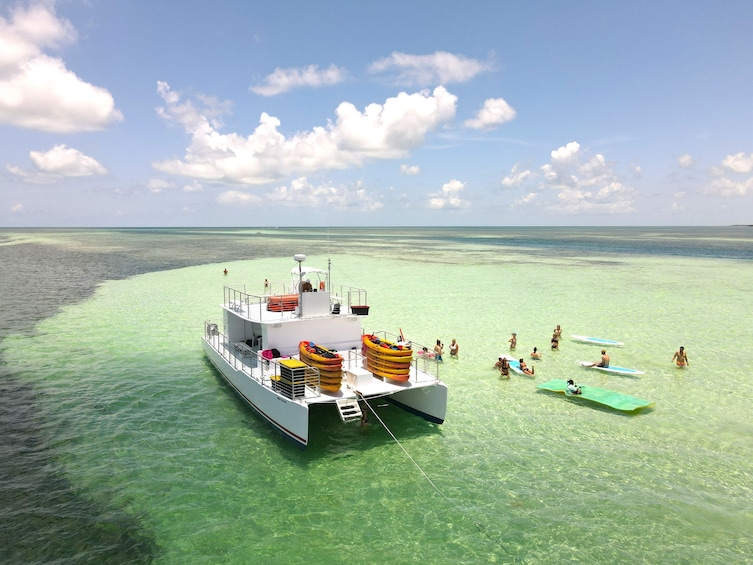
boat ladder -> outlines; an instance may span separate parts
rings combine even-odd
[[[362,412],[357,399],[342,398],[335,401],[341,418],[344,423],[346,423],[357,420],[360,420],[362,416]]]

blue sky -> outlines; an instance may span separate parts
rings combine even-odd
[[[748,1],[694,2],[569,2],[433,1],[295,2],[75,0],[0,3],[0,227],[175,226],[628,225],[708,225],[753,224],[753,3]]]

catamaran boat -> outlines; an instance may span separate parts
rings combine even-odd
[[[325,270],[304,266],[305,254],[294,255],[297,265],[291,269],[289,282],[265,282],[264,294],[253,294],[242,288],[224,286],[223,323],[206,321],[202,343],[206,356],[233,390],[269,423],[297,446],[305,448],[309,441],[309,420],[311,407],[324,405],[338,411],[343,422],[359,421],[370,400],[383,399],[431,422],[441,424],[446,416],[447,387],[439,378],[439,365],[436,359],[415,354],[423,349],[419,344],[406,342],[402,335],[394,336],[384,331],[365,333],[360,322],[369,312],[367,292],[360,288],[332,284],[329,267]]]

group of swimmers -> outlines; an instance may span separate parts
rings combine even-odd
[[[683,346],[680,346],[679,350],[675,352],[672,361],[679,367],[685,367],[689,365],[688,355]],[[501,376],[509,378],[510,362],[507,357],[501,356],[495,364],[494,367],[500,371]],[[590,364],[589,367],[596,367],[609,368],[611,360],[605,349],[601,349],[601,360]],[[562,332],[561,326],[558,324],[553,331],[551,342],[551,346],[552,350],[558,350],[559,342]],[[520,369],[523,374],[534,376],[535,366],[527,367],[523,358],[520,358],[518,362]],[[581,394],[580,387],[571,380],[568,380],[568,391],[573,394]],[[517,335],[514,331],[508,341],[511,351],[515,351],[517,344]],[[535,346],[531,354],[531,358],[535,360],[541,360],[541,354]],[[571,384],[573,388],[569,391]]]
[[[561,338],[562,332],[561,326],[558,324],[553,331],[551,342],[551,350],[558,350],[559,342]],[[517,343],[517,335],[514,331],[508,341],[510,350],[513,351],[516,349]],[[535,359],[540,359],[541,355],[538,351],[537,347],[534,347],[531,357]]]
[[[434,357],[438,362],[443,362],[443,351],[444,345],[440,339],[436,339],[436,344],[433,349],[433,352],[429,352],[427,348],[423,347],[419,354],[429,357]],[[459,346],[455,338],[453,338],[449,348],[450,358],[458,358]]]
[[[502,377],[509,378],[510,362],[507,357],[499,357],[498,361],[495,363],[494,367],[498,369]],[[535,366],[528,367],[524,359],[520,358],[517,362],[519,370],[524,374],[530,376],[534,376],[535,370]]]
[[[509,360],[505,357],[499,357],[494,367],[498,369],[503,377],[509,378]],[[553,331],[551,342],[551,348],[558,351],[559,342],[562,332],[561,326],[558,324]],[[535,366],[528,367],[522,357],[517,362],[522,373],[530,376],[534,376]],[[508,342],[510,351],[515,351],[517,344],[517,333],[513,332]],[[535,346],[530,356],[534,360],[541,360],[541,354]]]

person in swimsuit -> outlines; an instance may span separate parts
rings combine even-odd
[[[441,362],[443,361],[442,354],[443,356],[443,352],[442,345],[440,339],[438,339],[437,338],[435,348],[434,346],[435,357],[437,361]]]
[[[558,324],[554,330],[553,333],[553,338],[557,337],[558,342],[561,337],[562,331],[561,326]]]
[[[688,357],[682,345],[676,353],[675,351],[672,361],[675,362],[678,367],[684,367],[689,365]]]
[[[595,362],[590,364],[589,366],[592,367],[599,367],[608,368],[610,363],[610,358],[608,354],[607,355],[606,350],[602,349],[601,354],[602,354],[601,361],[597,363]]]
[[[534,376],[534,371],[535,370],[533,366],[529,368],[526,364],[523,358],[522,360],[522,357],[519,361],[520,368],[524,375]]]
[[[507,358],[500,357],[497,363],[493,366],[500,371],[501,376],[509,378],[509,364]]]
[[[533,359],[540,360],[541,358],[541,353],[537,351],[537,347],[534,347],[534,348],[531,354],[531,358]]]
[[[601,367],[608,368],[610,364],[610,358],[608,354],[607,355],[606,350],[603,349],[601,352],[602,356],[601,361],[597,366]]]
[[[451,359],[452,357],[457,358],[458,356],[459,345],[457,344],[456,339],[453,338],[449,349]]]
[[[576,385],[573,380],[568,380],[567,382],[566,393],[569,394],[573,394],[577,395],[582,393],[580,386]]]
[[[510,350],[515,350],[517,342],[517,340],[516,333],[512,333],[512,335],[510,339],[508,340],[510,344]]]

